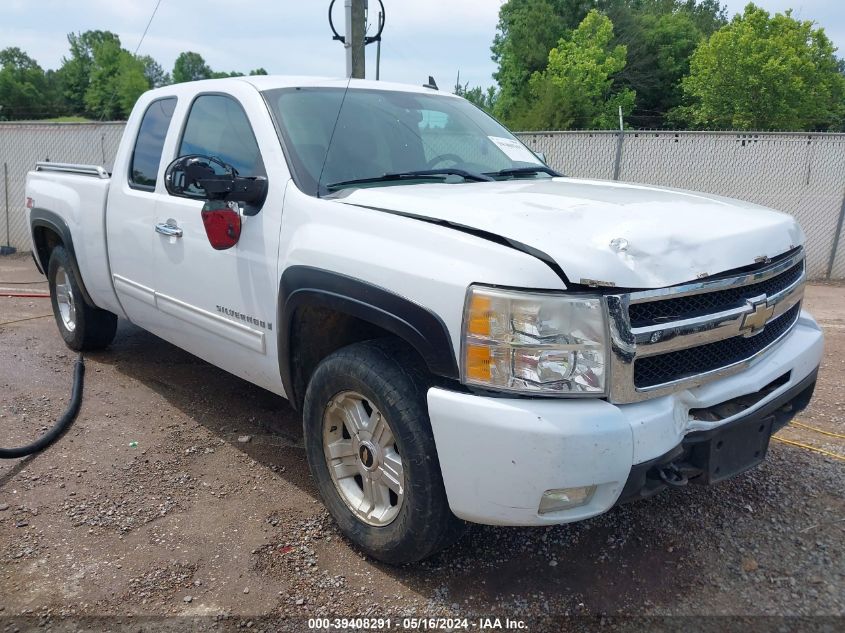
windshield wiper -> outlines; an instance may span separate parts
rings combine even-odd
[[[357,185],[374,183],[395,181],[407,179],[431,179],[435,180],[440,179],[445,176],[454,175],[459,176],[467,180],[481,182],[495,180],[490,175],[477,173],[457,168],[436,168],[438,169],[407,171],[406,172],[388,173],[381,176],[375,177],[356,179],[332,183],[325,186],[330,190],[335,190]]]
[[[523,167],[502,169],[502,170],[495,172],[485,172],[485,175],[496,177],[501,177],[525,175],[531,175],[540,173],[544,173],[554,177],[560,177],[564,175],[544,165],[536,165],[538,166]]]

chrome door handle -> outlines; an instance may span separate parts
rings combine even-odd
[[[183,236],[183,230],[175,225],[167,223],[160,223],[155,226],[156,232],[169,237],[180,238]]]

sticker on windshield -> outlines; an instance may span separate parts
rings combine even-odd
[[[511,160],[517,162],[525,162],[535,164],[541,164],[541,162],[532,152],[519,142],[515,140],[502,137],[489,136],[488,138]]]

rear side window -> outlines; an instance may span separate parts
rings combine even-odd
[[[197,154],[217,158],[235,167],[241,177],[265,177],[266,173],[256,139],[245,112],[239,102],[230,97],[221,95],[202,95],[194,101],[188,117],[179,151],[179,156]]]
[[[166,98],[155,101],[149,105],[143,117],[132,156],[129,179],[130,184],[133,188],[154,191],[161,160],[163,147],[167,133],[177,102],[177,98]]]

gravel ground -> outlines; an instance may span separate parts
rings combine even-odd
[[[318,499],[305,462],[299,418],[282,399],[231,376],[124,322],[110,351],[88,356],[84,405],[76,423],[60,442],[37,457],[0,463],[0,631],[42,627],[59,630],[305,629],[306,618],[318,616],[443,616],[523,619],[530,630],[560,630],[563,615],[570,629],[586,622],[612,630],[635,622],[652,630],[678,630],[680,621],[665,616],[687,616],[682,628],[719,630],[736,620],[703,619],[702,615],[744,616],[746,631],[763,622],[778,629],[842,630],[845,625],[845,497],[842,490],[845,462],[795,446],[773,441],[767,461],[755,470],[716,487],[673,490],[578,524],[532,529],[472,526],[458,546],[418,565],[395,568],[366,560],[339,535]],[[47,300],[1,298],[0,307],[0,423],[4,446],[24,443],[52,424],[66,406],[74,356],[62,344],[52,318],[35,318],[51,313]],[[835,284],[809,287],[807,303],[826,329],[827,348],[815,400],[799,421],[841,435],[845,434],[845,288]],[[788,427],[779,436],[845,456],[845,440],[799,427]],[[26,257],[0,257],[0,282],[41,280]],[[44,284],[22,285],[17,290],[46,288]],[[762,620],[762,615],[807,619]]]

